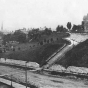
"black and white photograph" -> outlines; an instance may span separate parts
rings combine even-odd
[[[88,88],[88,0],[0,0],[0,88]]]

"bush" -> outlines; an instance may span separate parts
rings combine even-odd
[[[42,42],[41,40],[40,45],[43,45],[43,41]]]
[[[56,62],[56,64],[60,64],[67,67],[70,66],[76,66],[80,67],[78,66],[84,67],[88,67],[88,40],[87,40],[83,42],[74,47],[74,48],[66,53],[65,57],[58,62]]]

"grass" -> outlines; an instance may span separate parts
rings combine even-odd
[[[88,40],[87,40],[83,42],[74,47],[74,48],[66,53],[65,57],[58,62],[56,62],[56,64],[60,64],[66,67],[71,66],[85,67],[88,67]]]
[[[67,37],[70,35],[67,33],[52,33],[51,35],[47,35],[44,37],[45,36],[40,37],[39,41],[32,42],[34,41],[34,40],[30,43],[18,44],[20,45],[15,46],[15,51],[11,51],[4,53],[0,54],[0,58],[1,57],[12,59],[20,60],[31,61],[39,63],[41,65],[43,65],[45,63],[46,59],[49,59],[47,58],[60,48],[62,47],[64,43],[68,43],[67,42],[66,40],[62,40],[62,38]],[[53,38],[54,41],[50,43],[46,43],[43,45],[38,45],[38,42],[42,41],[44,41],[42,40],[46,38],[47,40]],[[17,49],[20,47],[20,50]],[[57,39],[58,37],[58,41]]]
[[[8,58],[20,60],[31,61],[36,62],[40,64],[41,64],[51,55],[58,49],[63,45],[61,44],[46,44],[46,45],[39,47],[38,47],[31,49],[23,51],[17,52],[13,52],[6,56]]]

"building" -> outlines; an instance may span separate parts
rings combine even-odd
[[[28,34],[28,30],[27,32],[26,28],[22,28],[24,29],[19,29],[20,31],[26,34]]]
[[[85,20],[84,25],[84,32],[88,32],[88,21],[86,22]]]
[[[83,17],[83,23],[82,21],[84,28],[84,32],[88,32],[88,13],[87,15]]]

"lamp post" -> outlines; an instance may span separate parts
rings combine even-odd
[[[25,62],[25,76],[26,88],[27,88],[27,62]]]

